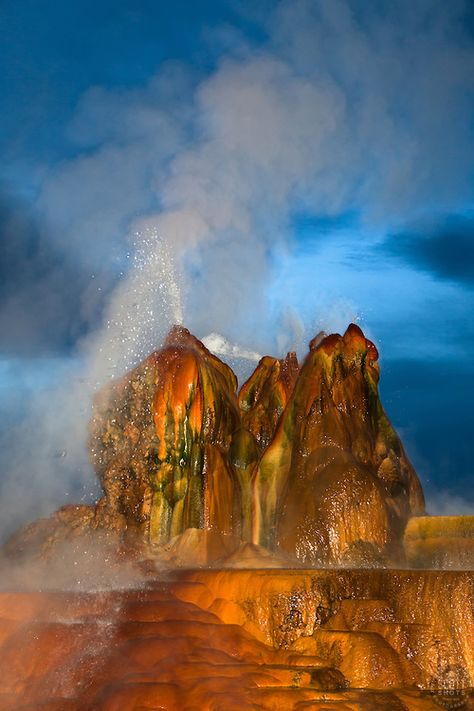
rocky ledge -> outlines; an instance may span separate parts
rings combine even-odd
[[[0,593],[0,710],[7,711],[140,711],[155,709],[170,711],[306,711],[429,711],[474,708],[471,685],[474,673],[473,610],[474,581],[472,573],[447,571],[332,570],[226,570],[177,571],[164,577],[155,570],[153,581],[136,588],[100,592]]]

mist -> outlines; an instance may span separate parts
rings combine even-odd
[[[240,379],[259,353],[282,354],[293,349],[301,353],[316,330],[336,331],[357,319],[371,336],[372,323],[357,293],[318,291],[317,268],[304,284],[311,307],[293,302],[278,268],[279,257],[293,254],[298,241],[297,220],[308,215],[328,220],[352,213],[358,216],[354,245],[363,252],[411,222],[433,214],[461,210],[472,198],[474,54],[462,24],[464,3],[430,2],[356,5],[348,0],[280,2],[261,24],[264,41],[258,44],[221,28],[209,33],[209,41],[220,41],[224,47],[213,69],[203,76],[184,63],[166,62],[145,84],[133,88],[92,86],[82,95],[65,129],[72,155],[42,168],[30,209],[35,226],[14,223],[14,235],[24,247],[15,263],[16,278],[4,292],[0,317],[9,359],[27,353],[39,364],[56,333],[59,361],[49,361],[47,383],[41,387],[18,374],[10,379],[10,392],[23,387],[24,398],[8,401],[1,444],[3,453],[1,537],[23,521],[47,514],[63,502],[94,500],[99,493],[87,452],[87,426],[94,392],[159,347],[172,323],[182,323],[225,358],[243,357]],[[45,268],[34,255],[54,254],[54,267]],[[315,239],[326,243],[332,239],[322,229]]]

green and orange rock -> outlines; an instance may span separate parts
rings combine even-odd
[[[173,327],[162,350],[154,353],[97,402],[92,427],[92,436],[95,464],[105,492],[105,515],[124,517],[124,526],[136,526],[150,544],[161,544],[191,528],[215,529],[222,534],[240,536],[240,494],[238,481],[229,461],[228,453],[233,433],[238,429],[240,421],[236,394],[237,380],[231,369],[211,353],[183,327]]]
[[[473,606],[474,517],[425,517],[421,486],[382,407],[378,393],[378,351],[357,326],[351,325],[343,336],[315,337],[301,369],[292,353],[284,361],[265,356],[237,395],[236,375],[183,327],[173,328],[163,348],[97,395],[91,427],[91,454],[105,495],[93,506],[68,506],[20,531],[3,550],[0,573],[9,590],[0,594],[0,708],[4,711],[105,711],[165,708],[174,711],[202,709],[359,709],[430,711],[442,708],[472,708],[474,610]],[[463,567],[467,570],[385,570],[389,561],[403,562],[403,549],[411,565]],[[160,575],[163,566],[185,568]],[[57,592],[75,586],[82,592]],[[377,564],[378,570],[353,569]],[[15,565],[22,556],[27,566]]]
[[[291,351],[283,361],[266,355],[261,359],[255,371],[240,389],[238,399],[242,417],[242,424],[254,437],[259,451],[263,452],[268,446],[274,435],[278,421],[284,410],[293,391],[299,371],[299,367],[296,354]]]
[[[253,374],[241,387],[238,398],[241,415],[241,427],[234,435],[231,450],[231,460],[240,482],[242,495],[242,540],[251,541],[253,536],[255,513],[255,478],[258,464],[263,453],[273,438],[277,425],[295,385],[299,370],[298,362],[295,353],[288,353],[285,359],[281,360],[267,356],[262,358]]]
[[[193,561],[192,548],[204,547],[195,556],[201,563],[226,558],[245,541],[300,564],[377,564],[403,559],[402,533],[409,517],[424,512],[421,486],[382,407],[377,388],[379,374],[377,350],[357,326],[351,325],[343,336],[315,337],[301,369],[293,352],[283,360],[265,356],[237,395],[237,378],[231,370],[183,327],[173,327],[162,349],[155,352],[133,370],[103,390],[96,398],[91,426],[91,456],[105,495],[95,505],[54,515],[49,523],[28,529],[28,550],[38,534],[40,549],[52,551],[58,538],[100,531],[122,543],[176,560]]]
[[[417,477],[405,454],[399,439],[389,422],[380,402],[377,387],[379,377],[378,354],[372,342],[365,338],[360,328],[352,324],[343,336],[334,334],[313,345],[302,367],[293,392],[281,417],[274,437],[261,459],[255,481],[256,513],[254,524],[254,542],[290,554],[306,564],[335,563],[371,563],[399,555],[401,538],[407,518],[424,510],[423,494]]]

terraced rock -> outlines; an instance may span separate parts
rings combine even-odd
[[[473,574],[448,572],[342,571],[262,571],[197,570],[180,572],[159,583],[156,579],[135,589],[97,592],[0,593],[0,710],[7,711],[136,711],[147,709],[178,711],[310,709],[434,711],[441,708],[472,708],[473,618],[467,607],[474,591]]]

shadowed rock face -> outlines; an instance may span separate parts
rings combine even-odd
[[[91,426],[91,456],[105,494],[95,507],[77,507],[59,512],[47,523],[36,524],[27,531],[28,547],[54,548],[53,542],[73,533],[101,531],[131,545],[151,549],[157,554],[191,560],[193,546],[204,547],[197,557],[204,562],[226,557],[242,540],[303,564],[380,564],[403,559],[402,537],[408,517],[424,512],[421,486],[380,403],[377,387],[379,375],[377,350],[357,326],[351,325],[344,335],[316,336],[301,369],[293,352],[282,361],[266,356],[237,395],[237,380],[231,369],[205,348],[203,344],[182,327],[173,327],[162,350],[155,352],[120,380],[104,389],[96,398]],[[11,550],[22,546],[26,536],[22,534],[9,545]],[[175,538],[187,534],[181,543]]]

